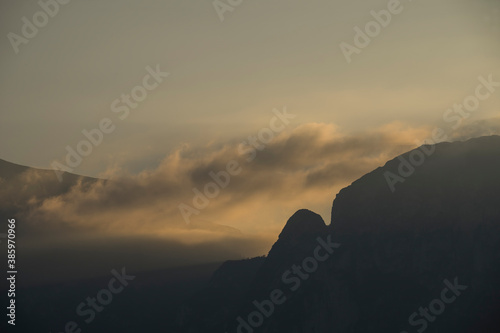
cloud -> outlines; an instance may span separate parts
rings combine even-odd
[[[30,240],[28,255],[35,259],[37,251],[48,254],[47,248],[57,248],[62,253],[86,253],[89,259],[95,254],[95,243],[103,252],[103,258],[109,256],[113,243],[121,248],[132,247],[150,256],[151,265],[197,262],[191,249],[204,249],[200,259],[222,260],[235,255],[242,257],[264,254],[276,238],[288,217],[300,208],[310,208],[328,217],[334,194],[364,174],[382,165],[388,160],[415,147],[430,135],[432,128],[423,127],[415,128],[396,122],[370,131],[346,134],[331,124],[314,123],[304,124],[284,132],[255,152],[255,158],[250,161],[251,153],[242,153],[240,142],[249,139],[243,138],[226,143],[210,143],[204,146],[182,145],[164,158],[157,168],[136,174],[129,174],[119,169],[109,169],[105,175],[108,180],[97,180],[74,176],[66,177],[65,184],[60,184],[52,171],[29,169],[8,179],[3,179],[1,195],[3,212],[17,208],[17,215],[23,222],[20,227],[23,235]],[[194,188],[202,192],[206,184],[214,182],[209,173],[225,170],[228,161],[238,161],[242,173],[231,177],[228,187],[220,189],[220,194],[211,199],[208,206],[192,217],[190,224],[186,224],[178,208],[180,203],[193,206]],[[500,123],[498,119],[493,122],[487,121],[475,123],[456,132],[456,138],[499,131]],[[158,247],[145,246],[149,240]],[[105,239],[110,239],[110,244],[105,246]],[[96,264],[91,261],[86,266]]]
[[[105,175],[108,179],[91,181],[77,177],[70,180],[71,184],[57,184],[54,176],[45,171],[30,169],[9,182],[9,198],[4,199],[17,207],[26,207],[21,211],[31,231],[53,234],[71,231],[107,233],[111,234],[178,235],[185,232],[188,228],[178,208],[180,203],[193,206],[194,188],[203,192],[206,185],[214,182],[209,172],[217,173],[225,169],[229,161],[238,161],[241,168],[241,174],[231,177],[229,186],[220,190],[220,195],[210,200],[208,207],[192,218],[198,229],[217,237],[228,230],[215,227],[222,225],[228,225],[246,232],[259,233],[259,226],[266,223],[253,223],[254,219],[261,219],[260,210],[268,211],[278,207],[306,204],[312,196],[317,196],[315,200],[328,203],[335,190],[383,163],[388,159],[415,146],[416,139],[424,139],[428,132],[425,128],[413,129],[397,122],[369,132],[346,135],[332,124],[308,123],[283,133],[270,142],[253,151],[255,158],[250,161],[248,149],[242,151],[240,142],[245,142],[245,138],[227,143],[213,143],[196,147],[185,145],[179,147],[166,157],[156,169],[144,171],[135,175],[126,173],[118,169],[109,170]],[[286,219],[285,215],[278,225],[274,225],[276,233]],[[259,206],[258,211],[251,211]]]
[[[500,135],[500,118],[492,118],[490,119],[483,119],[470,123],[463,125],[451,134],[452,141],[462,141],[481,136],[494,135]]]

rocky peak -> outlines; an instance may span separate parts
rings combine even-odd
[[[321,232],[325,230],[326,226],[324,221],[321,216],[309,210],[304,209],[299,210],[290,217],[282,231],[279,236],[279,240],[295,240],[302,237],[306,235],[316,234]]]

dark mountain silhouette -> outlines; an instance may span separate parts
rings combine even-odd
[[[92,324],[84,327],[87,332],[147,332],[160,331],[176,333],[243,333],[264,332],[268,333],[395,332],[452,332],[471,333],[500,331],[500,175],[500,136],[476,138],[465,142],[446,143],[424,147],[426,151],[434,151],[402,182],[396,183],[394,193],[386,181],[386,172],[398,175],[401,159],[409,161],[418,149],[404,154],[361,178],[340,192],[333,203],[331,224],[326,225],[320,215],[305,209],[297,211],[288,221],[266,257],[143,273]],[[107,276],[38,287],[20,288],[18,296],[20,331],[62,331],[67,321],[75,318],[75,306],[86,296],[94,295],[109,280]],[[47,194],[64,192],[76,179],[69,176],[66,184],[51,186],[42,181],[40,185]],[[26,171],[7,164],[1,176],[5,185]],[[9,207],[16,207],[16,198],[8,198]]]
[[[185,307],[182,314],[183,332],[293,332],[297,333],[372,332],[500,332],[500,285],[500,136],[475,138],[465,142],[445,143],[424,147],[428,151],[434,151],[404,181],[396,184],[394,193],[389,187],[385,177],[386,171],[397,175],[402,158],[408,161],[419,149],[406,153],[359,179],[338,194],[333,204],[331,223],[327,228],[319,215],[306,210],[300,210],[290,218],[269,254],[261,264],[253,266],[254,271],[220,268],[217,274],[232,275],[241,281],[241,271],[249,275],[236,294],[243,296],[229,302],[216,303],[195,296]],[[317,267],[302,280],[296,290],[291,289],[297,285],[286,281],[284,275],[294,264],[303,267],[318,245],[318,237],[340,244],[326,261],[317,263]],[[281,290],[286,299],[284,303],[269,306],[272,290]],[[448,284],[457,285],[455,291],[458,295],[449,305],[440,299],[453,296]],[[235,292],[231,287],[222,285],[217,290],[217,295]],[[419,313],[430,306],[435,312]],[[202,294],[210,294],[210,284]],[[253,276],[253,281],[248,283],[248,277]],[[196,309],[192,314],[187,309]]]
[[[500,214],[499,197],[500,171],[498,167],[500,163],[499,135],[479,138],[464,142],[442,143],[435,146],[435,150],[420,166],[416,166],[412,175],[403,182],[395,185],[395,193],[391,192],[384,175],[386,171],[397,175],[402,158],[409,162],[413,151],[387,162],[385,166],[377,169],[356,181],[350,186],[340,191],[333,205],[331,227],[339,232],[356,231],[393,231],[397,229],[418,231],[442,227],[472,229],[479,225],[494,223]]]
[[[101,333],[118,332],[177,332],[179,304],[188,299],[201,290],[217,268],[221,266],[221,262],[185,267],[178,267],[160,270],[137,272],[137,278],[120,294],[115,296],[111,306],[106,308],[91,322],[87,324],[82,320],[86,317],[77,316],[76,307],[88,297],[96,297],[97,292],[108,285],[110,277],[106,276],[95,278],[69,281],[40,286],[26,288],[19,284],[16,293],[17,315],[16,327],[12,329],[3,319],[0,324],[0,332],[66,332],[65,327],[69,321],[75,321],[83,332]],[[8,307],[7,302],[2,300],[2,306]],[[7,291],[0,288],[0,292],[6,295]]]

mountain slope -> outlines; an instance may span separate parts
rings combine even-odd
[[[331,225],[323,227],[321,218],[309,211],[301,210],[291,217],[277,241],[242,297],[235,302],[233,307],[213,320],[218,325],[210,326],[210,321],[199,331],[186,323],[184,332],[287,332],[304,333],[357,332],[462,332],[499,331],[500,265],[500,212],[498,202],[500,195],[500,137],[494,136],[470,140],[466,142],[445,143],[423,148],[436,150],[402,182],[396,184],[396,191],[392,192],[386,180],[385,172],[397,174],[401,159],[409,160],[412,152],[403,155],[361,178],[339,193],[333,204]],[[327,261],[319,262],[295,290],[284,276],[293,265],[305,267],[306,259],[313,257],[320,238],[340,244]],[[271,299],[273,290],[281,290],[286,298],[286,302],[262,308],[262,304]],[[441,297],[448,297],[452,285],[457,285],[452,302],[444,303]],[[445,309],[435,308],[442,303]]]
[[[333,203],[331,227],[338,231],[359,230],[374,230],[379,229],[388,230],[403,229],[428,230],[434,227],[472,228],[483,223],[492,222],[500,215],[500,208],[497,204],[500,196],[500,136],[476,138],[465,142],[443,143],[436,145],[432,154],[425,157],[424,163],[419,166],[411,165],[420,150],[416,149],[390,161],[384,166],[364,176],[340,192]],[[386,174],[399,175],[399,168],[404,171],[415,169],[408,177],[400,177],[405,180],[394,185],[395,192],[392,192],[386,178]],[[402,161],[407,161],[406,166],[402,167]]]

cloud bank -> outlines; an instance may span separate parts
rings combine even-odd
[[[397,122],[365,132],[345,134],[332,124],[308,123],[286,131],[258,149],[242,148],[241,142],[249,142],[248,138],[236,139],[228,143],[210,143],[203,146],[183,145],[164,158],[158,167],[135,174],[129,174],[119,169],[110,169],[103,176],[106,180],[66,175],[64,183],[59,183],[54,171],[27,169],[1,179],[0,206],[3,215],[15,214],[19,222],[19,234],[24,242],[26,260],[34,263],[32,267],[44,266],[51,262],[54,267],[68,267],[67,271],[83,271],[70,268],[85,261],[85,273],[92,275],[92,267],[102,267],[103,272],[110,269],[105,264],[114,260],[141,269],[153,268],[245,257],[265,254],[290,216],[299,208],[310,208],[328,217],[335,193],[364,174],[382,165],[388,160],[417,146],[430,136],[432,127],[413,128]],[[192,214],[190,223],[186,223],[179,209],[179,204],[192,205],[197,188],[201,193],[207,184],[214,181],[210,174],[225,170],[228,161],[238,161],[241,170],[198,214]],[[500,120],[482,121],[461,128],[452,134],[455,139],[500,132]]]

